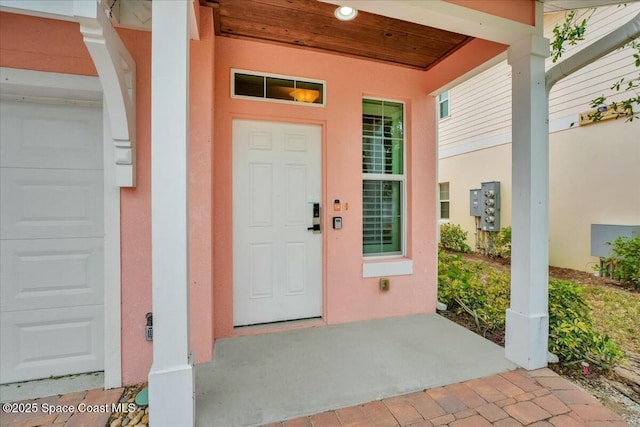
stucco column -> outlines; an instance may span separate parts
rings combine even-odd
[[[193,426],[195,405],[194,394],[194,373],[189,348],[188,264],[187,164],[188,144],[189,34],[188,19],[191,2],[184,0],[154,2],[152,14],[152,70],[151,117],[152,145],[151,149],[152,171],[152,293],[154,334],[153,339],[153,362],[149,378],[150,426]]]
[[[549,51],[549,40],[535,34],[511,45],[508,52],[508,61],[512,68],[512,228],[511,303],[506,315],[505,355],[508,359],[529,370],[547,366],[548,318],[548,198],[549,171],[548,102],[545,86],[545,60]]]

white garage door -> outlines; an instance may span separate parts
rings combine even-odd
[[[0,383],[6,383],[103,369],[103,202],[102,109],[84,105],[40,103],[3,99],[0,103],[0,219],[1,358]]]

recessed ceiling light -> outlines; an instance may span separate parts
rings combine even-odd
[[[358,13],[357,10],[351,7],[347,6],[341,6],[336,9],[334,13],[337,19],[341,20],[342,21],[348,21],[352,20],[356,17]]]

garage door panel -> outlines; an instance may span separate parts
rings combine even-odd
[[[51,105],[11,101],[2,101],[0,119],[0,137],[3,141],[0,151],[0,166],[5,167],[42,168],[58,168],[62,169],[73,168],[103,169],[101,153],[102,135],[95,129],[100,129],[102,124],[101,108],[73,105],[56,105],[53,109]]]
[[[103,266],[103,239],[99,238],[89,239],[53,239],[7,240],[1,242],[0,273],[3,285],[1,291],[1,308],[3,312],[35,309],[102,304],[104,298],[102,288]]]
[[[102,306],[91,306],[25,311],[2,313],[2,331],[3,343],[1,351],[1,382],[5,383],[73,373],[89,372],[103,369],[103,343],[102,339],[103,319]]]
[[[9,100],[5,98],[0,101],[0,329],[0,382],[4,383],[101,370],[104,366],[104,322],[103,318],[104,284],[104,266],[103,133],[101,108],[78,104],[69,99],[62,103]]]
[[[2,168],[1,179],[2,200],[3,210],[0,235],[4,239],[54,238],[77,237],[97,237],[103,235],[102,171],[79,170],[25,169]]]

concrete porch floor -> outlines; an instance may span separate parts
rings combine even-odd
[[[196,366],[197,426],[206,426],[323,427],[428,427],[436,426],[465,427],[513,426],[560,427],[585,426],[589,427],[630,426],[622,418],[568,381],[547,368],[528,372],[518,369],[503,359],[503,349],[436,315],[424,315],[223,340],[217,343],[215,363]],[[103,426],[110,415],[110,404],[118,401],[124,389],[103,390],[96,389],[21,401],[30,405],[71,405],[78,410],[47,413],[22,411],[20,405],[4,407],[0,414],[0,427],[50,426],[55,427]],[[80,411],[82,405],[108,405],[98,412]],[[39,386],[29,392],[48,392]],[[14,395],[10,401],[26,397]],[[9,396],[3,392],[3,403]]]
[[[196,366],[196,415],[197,425],[216,427],[255,426],[322,412],[487,376],[515,369],[516,365],[505,359],[503,348],[436,314],[429,314],[294,330],[269,334],[216,340],[214,362]]]

